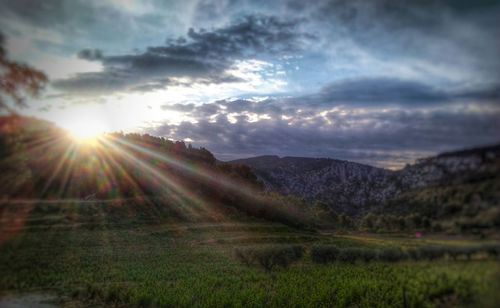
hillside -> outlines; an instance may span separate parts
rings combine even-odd
[[[417,225],[428,228],[434,223],[435,230],[448,229],[487,229],[500,224],[500,145],[486,147],[450,152],[419,160],[415,163],[397,171],[392,171],[351,162],[332,159],[291,157],[263,156],[232,161],[233,164],[242,164],[251,167],[264,184],[266,190],[297,196],[309,201],[321,201],[338,213],[345,213],[359,220],[368,213],[379,215],[392,215],[390,219],[402,221],[408,216],[415,215],[419,217]],[[428,221],[427,225],[421,221]]]
[[[140,206],[129,210],[136,218],[143,214],[149,217],[156,212],[158,216],[174,216],[185,221],[221,221],[229,219],[244,220],[249,216],[289,224],[295,226],[304,225],[309,215],[285,201],[264,195],[256,177],[248,167],[217,163],[213,155],[206,149],[193,147],[182,142],[148,135],[115,133],[101,136],[92,142],[84,143],[75,140],[65,131],[48,122],[32,118],[12,116],[0,118],[0,200],[9,203],[25,200],[36,203],[51,202],[102,201],[120,204],[128,200]],[[118,213],[123,216],[128,213]]]
[[[281,158],[277,156],[260,156],[257,157],[232,161],[229,163],[246,165],[252,168],[255,173],[264,184],[266,190],[289,195],[294,195],[309,200],[319,200],[342,212],[354,213],[358,209],[383,202],[397,190],[394,179],[395,172],[362,164],[334,159],[320,158],[286,157]]]

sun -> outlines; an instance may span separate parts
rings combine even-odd
[[[71,137],[76,141],[80,143],[94,143],[98,141],[98,139],[102,137],[106,130],[105,126],[103,124],[96,121],[91,121],[80,119],[78,119],[67,125],[67,128],[69,132]]]

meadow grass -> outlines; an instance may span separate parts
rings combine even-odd
[[[347,306],[370,307],[422,307],[468,305],[484,305],[493,296],[489,288],[497,282],[498,261],[488,260],[460,261],[442,260],[435,261],[369,262],[319,264],[312,262],[309,252],[285,269],[280,268],[269,273],[256,266],[246,266],[234,257],[234,250],[239,248],[266,247],[300,243],[308,251],[313,245],[326,244],[341,247],[393,247],[398,240],[392,239],[363,242],[362,238],[340,237],[296,230],[280,225],[247,219],[239,222],[208,222],[190,223],[169,221],[152,224],[140,222],[126,226],[115,224],[103,213],[98,211],[86,218],[92,223],[77,225],[51,215],[58,223],[42,224],[39,215],[33,214],[21,232],[0,247],[0,288],[1,292],[54,292],[67,299],[86,305],[148,306],[163,307],[222,306],[269,307],[343,307]],[[416,241],[411,247],[421,245]]]

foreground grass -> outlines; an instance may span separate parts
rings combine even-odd
[[[312,263],[307,255],[299,262],[286,269],[268,273],[258,268],[247,267],[236,261],[232,254],[234,247],[271,245],[293,242],[309,247],[315,243],[328,243],[345,247],[386,245],[395,241],[390,239],[385,242],[379,238],[365,245],[363,238],[324,236],[308,232],[301,232],[278,225],[254,221],[214,223],[187,223],[175,222],[148,224],[113,225],[101,211],[90,219],[91,225],[74,225],[61,220],[56,224],[40,224],[40,215],[27,222],[22,231],[0,247],[0,290],[4,292],[28,292],[45,290],[76,299],[83,305],[170,306],[282,306],[309,306],[410,307],[472,305],[486,306],[488,300],[494,301],[490,288],[495,282],[499,267],[496,261],[470,261],[400,262],[392,264],[378,262],[353,264],[339,263],[324,265]],[[50,217],[58,217],[58,212]]]

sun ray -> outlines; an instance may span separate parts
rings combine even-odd
[[[174,195],[169,195],[175,198],[180,205],[184,205],[186,201],[182,200],[185,198],[190,201],[190,205],[198,206],[200,210],[204,210],[202,205],[204,202],[191,192],[181,186],[173,180],[169,178],[139,158],[130,153],[130,152],[119,145],[104,139],[103,142],[125,157],[128,160],[134,164],[138,167],[145,171],[154,178],[158,179],[161,183],[166,185]],[[199,213],[192,212],[191,214],[194,216],[199,216]]]
[[[46,193],[52,183],[57,176],[59,175],[62,168],[68,161],[72,156],[73,158],[73,152],[75,151],[75,147],[74,144],[69,144],[66,150],[62,156],[54,171],[52,173],[50,177],[47,181],[42,189],[41,194],[44,197]]]
[[[253,190],[243,186],[239,183],[235,184],[234,180],[227,178],[219,173],[216,173],[208,169],[201,166],[194,167],[186,164],[180,160],[170,157],[163,153],[157,153],[151,150],[144,148],[121,139],[115,137],[113,140],[125,146],[133,149],[162,161],[179,169],[180,170],[187,172],[194,176],[196,176],[225,187],[226,188],[239,193],[242,193],[248,197],[254,197],[255,193]]]

